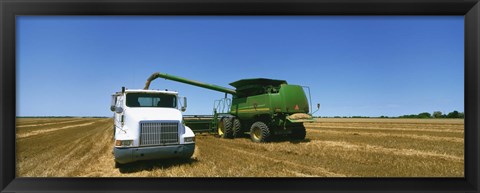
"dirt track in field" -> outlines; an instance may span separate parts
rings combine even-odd
[[[249,138],[223,139],[207,134],[197,134],[195,155],[189,160],[158,160],[135,162],[120,169],[114,168],[112,151],[113,141],[112,137],[113,131],[112,119],[98,118],[17,118],[17,177],[178,177],[248,177],[252,176],[279,177],[399,177],[407,176],[416,177],[464,177],[464,163],[464,124],[463,120],[433,119],[424,120],[418,119],[318,119],[316,123],[307,124],[307,139],[302,141],[280,141],[262,144],[251,142]]]

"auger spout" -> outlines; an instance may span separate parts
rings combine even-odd
[[[146,83],[145,84],[144,90],[145,90],[149,89],[150,83],[157,78],[164,78],[170,80],[179,82],[204,88],[217,91],[234,95],[236,95],[236,91],[235,90],[216,85],[210,84],[205,83],[187,79],[185,78],[180,77],[171,75],[164,73],[157,72],[155,73],[154,73],[148,78]]]

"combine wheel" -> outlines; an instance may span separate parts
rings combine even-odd
[[[233,118],[233,137],[236,138],[242,136],[241,125],[240,120],[237,118]]]
[[[115,160],[115,164],[114,167],[117,168],[121,168],[125,165],[123,164],[121,164],[116,161]]]
[[[270,132],[268,126],[264,123],[260,121],[253,123],[250,130],[250,136],[252,141],[255,142],[268,142],[268,141],[270,137]]]
[[[291,138],[295,140],[304,140],[306,135],[306,130],[304,126],[302,125],[303,126],[294,127],[292,130]]]
[[[226,117],[222,117],[218,124],[217,132],[218,130],[218,135],[223,138],[233,138],[232,120],[232,118]]]

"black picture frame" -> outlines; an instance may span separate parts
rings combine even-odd
[[[318,0],[188,0],[113,0],[103,1],[81,0],[36,0],[0,0],[1,61],[0,70],[1,74],[0,83],[0,116],[0,189],[4,192],[166,192],[297,192],[305,191],[319,192],[479,192],[479,125],[479,88],[480,6],[478,0]],[[21,15],[463,15],[465,20],[465,178],[459,178],[15,178],[15,122],[16,108],[15,40],[15,17]]]

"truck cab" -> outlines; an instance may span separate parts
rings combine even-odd
[[[118,167],[122,164],[143,160],[147,160],[173,158],[189,158],[193,155],[195,147],[195,136],[192,130],[184,124],[181,111],[185,111],[186,107],[186,98],[178,96],[176,91],[160,90],[126,89],[123,87],[121,92],[117,92],[112,95],[112,100],[110,109],[114,112],[114,146],[113,151],[115,159],[115,166]]]

